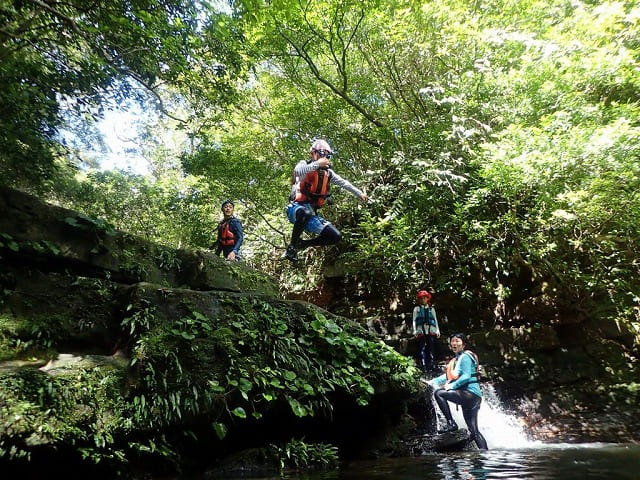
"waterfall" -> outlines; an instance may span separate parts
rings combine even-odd
[[[530,440],[517,417],[504,411],[496,394],[493,385],[484,382],[481,386],[483,399],[478,416],[478,422],[479,430],[486,439],[489,449],[520,449],[541,446],[541,442]],[[454,419],[460,428],[467,428],[463,417],[461,408],[456,408],[456,404],[450,403],[451,411]],[[445,424],[445,420],[435,402],[433,401],[437,414],[439,428]]]
[[[530,448],[536,446],[540,446],[541,442],[529,439],[523,426],[520,421],[516,416],[509,414],[503,410],[499,399],[492,384],[487,383],[481,384],[481,388],[483,395],[483,402],[480,409],[478,417],[478,424],[490,448],[505,449],[511,449]]]

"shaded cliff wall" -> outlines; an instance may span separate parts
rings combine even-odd
[[[483,380],[493,383],[504,405],[520,416],[532,435],[540,439],[571,441],[640,441],[640,326],[636,323],[623,323],[615,320],[615,312],[604,308],[607,302],[593,299],[593,308],[586,308],[558,295],[552,285],[531,285],[531,278],[523,279],[522,290],[516,302],[510,305],[481,305],[479,298],[461,298],[450,292],[435,292],[434,298],[442,333],[438,346],[438,355],[442,365],[451,357],[446,337],[459,331],[467,334],[478,353],[486,373]],[[335,313],[356,318],[371,331],[397,350],[410,357],[416,357],[416,343],[410,332],[415,292],[398,285],[384,286],[369,282],[363,287],[367,277],[352,266],[347,268],[336,264],[325,266],[321,283],[311,291],[295,293],[294,298],[308,299]]]
[[[212,463],[237,450],[298,438],[341,445],[345,452],[387,428],[403,414],[403,401],[416,392],[415,370],[406,359],[378,341],[360,325],[309,304],[283,300],[270,278],[237,262],[228,262],[203,251],[173,250],[110,229],[107,224],[72,211],[41,203],[37,198],[0,187],[0,465],[20,471],[38,465],[63,470],[73,464],[76,475],[97,462],[106,473],[134,464],[148,472]]]

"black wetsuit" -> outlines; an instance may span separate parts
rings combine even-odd
[[[478,423],[477,419],[478,413],[482,400],[482,398],[465,389],[449,390],[440,389],[435,392],[434,396],[437,403],[448,422],[453,420],[448,401],[461,405],[464,419],[470,432],[471,437],[475,442],[478,448],[484,450],[488,449],[487,443],[485,439],[478,429]]]

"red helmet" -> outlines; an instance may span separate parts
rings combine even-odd
[[[419,290],[417,293],[417,298],[419,299],[423,297],[427,297],[427,300],[431,300],[431,295],[428,291],[424,290]]]

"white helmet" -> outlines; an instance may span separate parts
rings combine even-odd
[[[321,150],[325,150],[329,152],[333,152],[329,144],[325,140],[319,139],[315,139],[310,148],[310,152]]]

